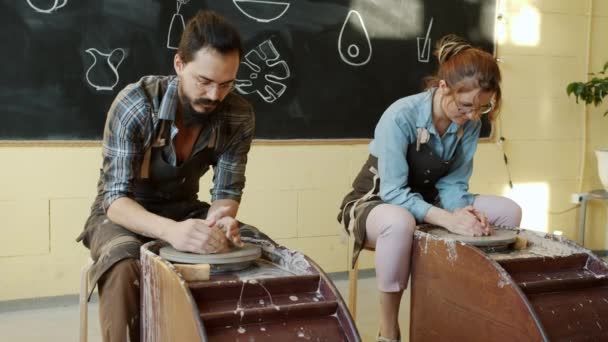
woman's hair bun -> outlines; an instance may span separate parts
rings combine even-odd
[[[454,56],[462,51],[472,48],[472,46],[459,36],[452,34],[450,34],[443,37],[437,42],[436,47],[435,55],[436,55],[440,64],[442,64]]]

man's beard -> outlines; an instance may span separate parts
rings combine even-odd
[[[186,126],[199,125],[204,125],[208,123],[216,109],[217,109],[221,101],[216,101],[205,98],[199,98],[193,101],[190,100],[187,96],[180,94],[179,98],[182,106],[182,113],[183,121]],[[192,105],[214,105],[215,107],[212,111],[198,112]]]

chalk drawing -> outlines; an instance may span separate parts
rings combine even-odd
[[[123,61],[126,56],[125,50],[121,48],[117,48],[113,50],[109,53],[104,53],[94,48],[90,48],[85,51],[92,56],[94,60],[92,65],[88,69],[86,73],[86,78],[88,83],[98,91],[107,90],[112,90],[118,84],[119,80],[119,76],[118,69],[120,65]],[[114,83],[110,86],[104,85],[98,85],[93,83],[90,79],[89,75],[91,71],[97,63],[97,54],[106,58],[106,62],[110,69],[113,73],[116,79]],[[121,52],[120,60],[115,64],[117,65],[112,64],[111,60],[116,52]]]
[[[372,54],[372,48],[371,41],[362,17],[356,10],[350,10],[343,24],[339,34],[338,43],[338,51],[342,60],[346,63],[353,66],[361,66],[366,64],[371,60]],[[365,36],[367,47],[364,51],[369,50],[367,57],[365,59],[361,56],[361,48],[359,45],[352,43],[343,45],[348,45],[344,52],[342,46],[345,39],[344,32],[350,21],[352,26],[360,26]]]
[[[282,17],[286,13],[290,6],[290,2],[276,1],[254,0],[233,0],[233,2],[239,11],[248,17],[259,22],[266,23],[273,21]]]
[[[46,9],[42,9],[38,7],[31,2],[31,0],[26,0],[30,7],[37,11],[37,12],[49,14],[65,6],[66,5],[68,0],[54,0],[54,3],[50,8]]]
[[[290,77],[290,70],[288,65],[285,61],[280,60],[281,56],[273,44],[271,40],[266,40],[247,53],[241,63],[244,68],[242,70],[250,69],[247,79],[237,78],[235,87],[238,92],[243,95],[257,93],[265,102],[270,103],[274,102],[286,92],[287,86],[282,82]]]

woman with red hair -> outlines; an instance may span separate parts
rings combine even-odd
[[[369,146],[370,155],[354,182],[352,191],[344,197],[339,218],[349,234],[354,234],[353,266],[362,248],[374,248],[377,282],[380,293],[380,328],[377,341],[400,341],[398,314],[402,294],[408,283],[413,235],[418,223],[428,223],[441,226],[457,234],[476,236],[492,234],[490,225],[518,226],[521,219],[521,208],[510,199],[498,196],[477,195],[467,192],[481,127],[480,116],[487,115],[493,121],[501,106],[500,71],[492,55],[467,43],[453,34],[439,40],[435,53],[439,61],[437,74],[427,79],[427,91],[397,100],[383,114],[375,129],[374,138]]]

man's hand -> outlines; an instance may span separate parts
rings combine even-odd
[[[216,222],[216,226],[225,233],[225,237],[236,246],[241,247],[245,244],[241,240],[240,234],[239,225],[238,221],[233,218],[229,216],[225,216]]]
[[[220,206],[222,207],[215,208],[211,208],[209,211],[205,220],[211,224],[213,226],[220,219],[224,217],[229,216],[230,211],[230,207],[226,206]]]
[[[481,236],[490,234],[489,227],[486,217],[481,213],[480,213],[471,206],[468,206],[463,208],[457,209],[452,213],[451,221],[450,225],[445,227],[452,232],[460,235],[473,236]]]
[[[229,215],[231,208],[227,206],[223,206],[214,210],[210,210],[206,219],[209,224],[216,227],[224,232],[226,238],[236,246],[241,247],[245,244],[240,240],[240,233],[238,221]]]
[[[215,222],[201,219],[189,219],[181,222],[177,222],[175,226],[167,230],[167,234],[165,240],[178,250],[183,251],[202,254],[219,253],[228,251],[228,241],[221,230],[215,226]]]

